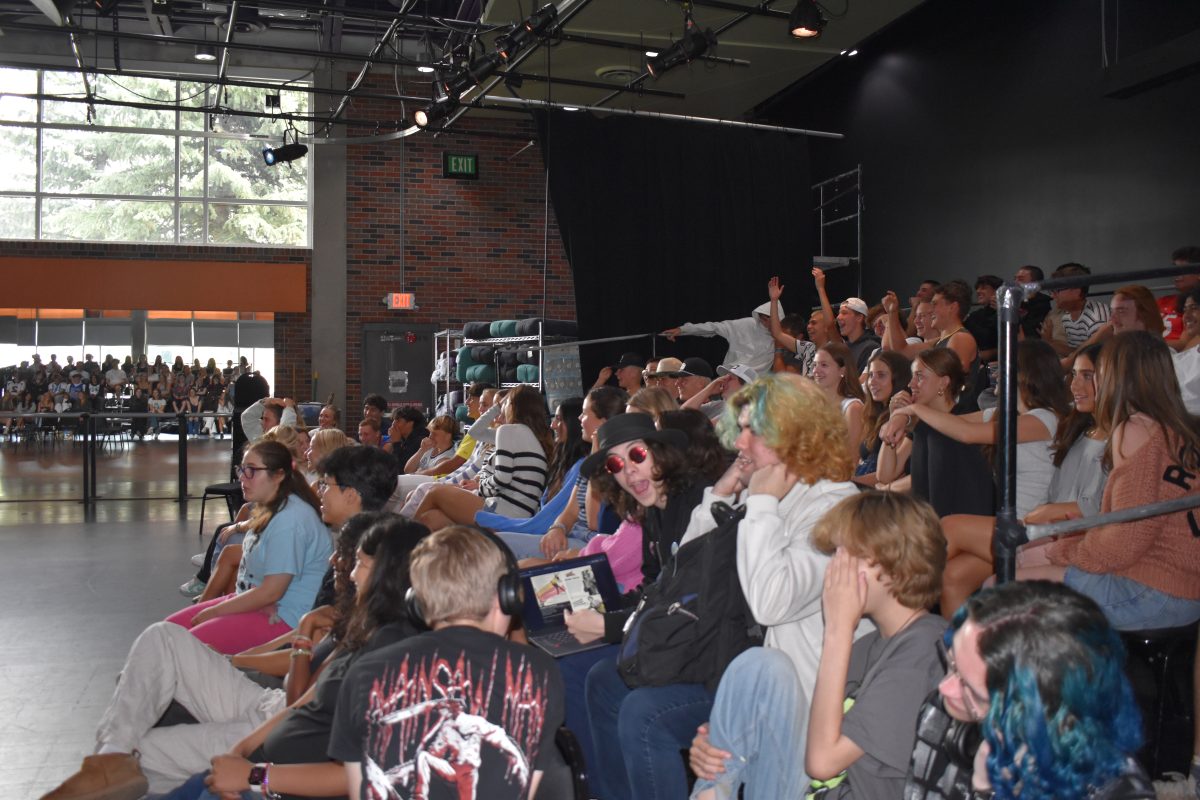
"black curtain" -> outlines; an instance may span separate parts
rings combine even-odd
[[[549,175],[550,194],[574,281],[578,324],[583,339],[657,331],[683,323],[742,318],[767,299],[766,282],[779,273],[788,287],[783,298],[784,311],[809,307],[811,293],[810,260],[813,251],[808,150],[804,136],[729,127],[624,116],[601,118],[578,112],[540,111],[535,114]],[[649,339],[580,348],[586,387],[600,368],[624,351],[651,357]],[[715,365],[725,354],[725,341],[686,336],[673,343],[657,338],[657,356],[704,356]]]

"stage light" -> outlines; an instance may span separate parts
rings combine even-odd
[[[496,43],[496,52],[503,61],[508,62],[553,24],[557,17],[557,8],[552,4],[548,4],[533,14],[523,22],[515,26],[512,31],[497,38]]]
[[[479,84],[488,77],[495,73],[499,67],[501,57],[499,53],[491,53],[478,58],[469,65],[467,72],[475,84]]]
[[[419,110],[414,113],[414,122],[418,128],[424,129],[444,118],[456,107],[457,103],[449,97],[432,103],[424,109]]]
[[[811,39],[819,38],[826,24],[826,20],[815,0],[799,0],[789,16],[789,31],[794,38]]]
[[[648,59],[646,67],[648,72],[656,79],[669,70],[681,64],[688,63],[703,54],[711,45],[715,44],[716,39],[711,30],[701,31],[689,18],[684,37],[673,43],[661,54]]]
[[[308,146],[294,142],[290,144],[285,144],[280,147],[275,148],[269,147],[264,148],[262,152],[264,160],[267,165],[275,165],[279,163],[285,163],[294,161],[305,156],[308,151]]]

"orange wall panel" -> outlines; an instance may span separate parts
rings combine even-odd
[[[174,310],[306,312],[306,265],[302,263],[279,263],[257,262],[0,257],[0,284],[4,286],[5,305],[19,307],[126,308]]]

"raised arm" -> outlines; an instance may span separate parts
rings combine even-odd
[[[812,270],[812,274],[819,298],[823,315],[825,319],[827,331],[831,341],[843,342],[844,340],[837,325],[835,312],[833,310],[826,291],[826,277],[823,270],[814,266]]]
[[[783,331],[779,314],[779,301],[785,287],[779,281],[779,277],[772,277],[768,285],[768,292],[771,304],[770,308],[769,325],[770,332],[778,347],[786,349],[790,353],[795,353],[797,349],[797,338]]]

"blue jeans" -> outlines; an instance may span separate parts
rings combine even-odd
[[[161,796],[158,800],[199,800],[206,795],[211,796],[208,792],[204,782],[210,772],[207,771],[193,775],[182,784],[166,794]]]
[[[496,534],[505,542],[518,560],[526,558],[544,558],[540,545],[543,534],[534,534],[514,532],[500,532]],[[581,549],[587,544],[586,540],[567,538],[567,545],[568,549]]]
[[[586,683],[587,704],[597,762],[590,773],[592,793],[602,800],[679,800],[687,795],[687,773],[681,751],[689,746],[698,726],[707,720],[713,703],[713,693],[700,684],[677,684],[659,687],[628,688],[618,674],[614,658],[599,661],[589,672]]]
[[[589,720],[585,692],[588,673],[597,662],[604,659],[615,659],[618,648],[617,644],[603,647],[554,659],[563,678],[564,694],[565,726],[575,734],[582,750],[588,766],[589,782],[594,774],[598,763]]]
[[[739,786],[744,785],[746,798],[801,798],[810,782],[803,770],[810,699],[804,694],[791,659],[778,650],[756,646],[741,654],[728,666],[720,681],[710,720],[710,743],[733,754],[725,763],[725,771],[714,781],[698,780],[694,786],[693,798],[702,790],[713,788],[718,799],[737,798]]]
[[[1179,627],[1200,620],[1200,601],[1178,598],[1159,591],[1131,579],[1107,573],[1090,573],[1072,566],[1067,568],[1063,580],[1066,585],[1091,598],[1098,604],[1113,627],[1119,630],[1144,630]]]

